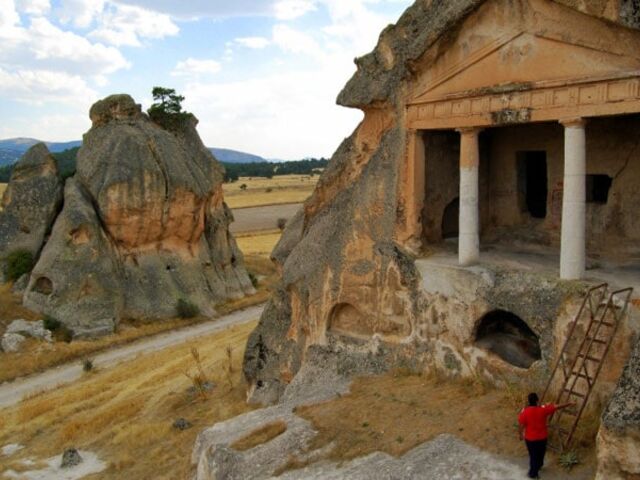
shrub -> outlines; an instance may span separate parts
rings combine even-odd
[[[152,91],[154,102],[147,112],[152,121],[168,130],[175,131],[182,129],[188,119],[192,117],[190,113],[182,110],[181,104],[184,99],[182,95],[177,95],[174,89],[159,87],[154,87]]]
[[[74,335],[72,330],[64,326],[62,326],[60,330],[61,334],[62,340],[67,343],[71,343]]]
[[[266,188],[265,192],[267,193],[271,193],[273,190],[273,188],[271,187],[267,187],[269,188]]]
[[[44,328],[52,332],[54,332],[60,329],[61,325],[62,325],[60,321],[50,316],[46,315],[43,320]]]
[[[575,451],[568,451],[560,455],[558,462],[561,466],[567,470],[571,470],[572,468],[580,463],[580,461]]]
[[[239,188],[244,191],[245,190],[247,189],[247,185],[244,183],[242,184],[241,184]]]
[[[196,317],[200,312],[198,307],[194,304],[188,301],[183,299],[179,299],[177,303],[176,310],[179,317],[184,319]]]
[[[251,282],[254,288],[257,288],[258,284],[258,280],[256,276],[251,272],[247,272]]]
[[[277,226],[282,232],[285,228],[287,223],[287,219],[285,218],[278,218],[277,221]]]
[[[7,279],[11,281],[17,281],[22,275],[30,273],[34,265],[34,258],[32,252],[25,250],[17,250],[8,254],[6,258],[6,264],[5,271]]]
[[[83,360],[83,370],[84,372],[88,372],[92,371],[94,366],[92,360],[88,359],[84,359],[86,360]]]

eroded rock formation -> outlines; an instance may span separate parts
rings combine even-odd
[[[227,228],[233,217],[223,200],[221,167],[203,145],[195,129],[197,121],[194,117],[178,131],[170,132],[152,123],[129,95],[114,95],[95,104],[89,111],[93,126],[85,135],[78,156],[76,174],[66,182],[63,207],[33,271],[23,299],[26,306],[53,316],[80,335],[97,335],[111,332],[121,318],[144,318],[149,319],[175,317],[178,299],[183,299],[197,305],[204,315],[214,315],[216,303],[255,292],[244,268],[242,255]]]
[[[0,211],[0,260],[16,250],[26,250],[36,256],[39,252],[61,206],[63,185],[55,161],[44,144],[40,143],[30,148],[15,165],[9,184],[2,198],[2,211]]]
[[[547,22],[556,37],[573,45],[588,41],[587,28],[621,29],[617,24],[638,27],[618,2],[460,0],[443,2],[416,1],[394,25],[385,28],[374,51],[356,60],[357,71],[337,98],[340,105],[361,109],[366,116],[350,137],[340,145],[303,210],[291,221],[271,256],[281,269],[281,282],[249,340],[243,369],[250,384],[250,398],[257,402],[275,403],[303,363],[310,345],[331,345],[340,337],[344,349],[351,342],[383,341],[391,348],[389,367],[408,364],[422,369],[431,364],[455,374],[485,373],[492,378],[522,374],[522,370],[475,344],[479,319],[492,311],[505,310],[524,320],[540,346],[529,374],[541,376],[550,365],[580,301],[585,285],[567,283],[541,272],[499,268],[458,269],[453,265],[416,262],[414,254],[421,251],[423,240],[440,233],[440,223],[428,225],[429,215],[440,215],[439,202],[447,184],[457,192],[459,181],[432,170],[426,177],[437,189],[425,192],[425,173],[407,161],[413,151],[425,146],[414,145],[415,131],[408,126],[408,103],[427,88],[430,68],[440,68],[432,76],[442,81],[498,48],[495,59],[505,72],[512,72],[514,48],[501,33],[512,30],[530,35],[517,50],[518,61],[546,48],[535,39],[549,34]],[[624,362],[622,355],[608,365],[607,380],[601,382],[605,396],[610,394]],[[639,327],[632,321],[614,346],[621,352],[629,352],[628,336]],[[524,120],[506,114],[493,116],[495,127]],[[459,148],[458,133],[451,131],[456,137],[450,160],[457,175]],[[469,90],[479,94],[501,91],[499,86]],[[417,207],[412,196],[420,196],[435,203]],[[411,231],[409,224],[422,221],[423,232]],[[519,88],[533,88],[525,82]],[[633,119],[626,124],[635,129]]]

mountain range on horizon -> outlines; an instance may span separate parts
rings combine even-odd
[[[0,139],[0,167],[14,163],[31,147],[37,143],[41,142],[41,140],[24,137],[17,137],[19,138]],[[219,161],[227,163],[247,163],[266,162],[269,161],[260,156],[240,151],[230,149],[210,147],[208,148]],[[57,153],[69,149],[82,146],[82,141],[77,140],[66,142],[50,142],[42,141],[52,153]],[[270,162],[275,162],[280,161],[271,159]]]

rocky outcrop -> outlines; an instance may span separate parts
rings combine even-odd
[[[637,343],[619,381],[617,388],[603,415],[601,424],[597,439],[598,470],[596,478],[600,480],[611,479],[632,479],[640,477],[640,342]]]
[[[25,305],[59,319],[77,335],[98,335],[113,331],[121,317],[150,319],[175,317],[177,300],[183,299],[196,305],[205,316],[214,316],[216,303],[255,292],[244,268],[242,255],[227,228],[233,217],[223,200],[221,167],[202,143],[195,129],[197,122],[194,116],[178,131],[167,131],[152,122],[129,95],[114,95],[95,104],[89,113],[94,126],[84,135],[83,145],[78,154],[76,175],[67,181],[64,194],[64,208],[56,220],[51,234],[32,273],[24,298]]]
[[[534,272],[527,273],[529,280],[504,274],[499,267],[492,271],[468,270],[487,285],[481,289],[472,289],[469,283],[448,290],[467,289],[471,301],[430,286],[428,277],[435,267],[429,264],[427,271],[419,271],[413,254],[416,250],[406,226],[413,199],[408,193],[418,181],[406,160],[412,147],[407,122],[407,105],[417,86],[412,83],[455,43],[463,22],[487,2],[480,0],[454,0],[445,2],[417,1],[397,21],[382,32],[374,51],[356,60],[357,71],[338,96],[338,104],[363,110],[365,118],[352,134],[339,146],[302,211],[289,224],[271,256],[281,270],[281,281],[248,342],[243,365],[251,400],[261,403],[275,403],[303,364],[311,345],[330,345],[338,338],[379,338],[399,352],[391,357],[400,362],[412,361],[415,368],[442,367],[456,374],[491,371],[497,364],[474,344],[478,319],[493,310],[507,310],[521,316],[540,338],[542,360],[531,367],[541,373],[554,353],[556,333],[562,335],[583,291],[580,285],[562,285]],[[556,2],[592,15],[623,23],[614,2],[577,2],[565,0]],[[494,8],[506,8],[504,15],[516,23],[531,1],[502,2]],[[506,366],[499,375],[522,375],[522,371]],[[453,278],[457,266],[441,266],[450,272],[437,278]],[[418,219],[419,211],[410,214]]]
[[[63,185],[55,161],[44,144],[40,143],[30,148],[15,165],[9,184],[2,198],[2,211],[0,211],[0,260],[12,252],[19,250],[27,250],[35,257],[40,250],[61,206]]]

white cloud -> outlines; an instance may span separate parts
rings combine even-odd
[[[61,0],[60,5],[56,10],[57,15],[61,22],[66,23],[71,23],[77,27],[82,28],[88,28],[93,22],[96,17],[101,14],[105,6],[105,0]]]
[[[201,60],[192,58],[188,58],[187,60],[179,62],[171,73],[172,76],[195,76],[203,74],[213,74],[218,73],[221,69],[220,63],[214,60]]]
[[[186,109],[193,112],[200,120],[198,129],[206,144],[246,150],[268,158],[299,159],[309,155],[330,155],[345,136],[349,135],[363,115],[359,111],[340,108],[335,105],[335,97],[345,80],[344,70],[339,70],[337,75],[332,70],[321,70],[304,72],[296,71],[226,83],[192,83],[184,89]]]
[[[186,19],[191,19],[201,17],[222,17],[237,16],[268,15],[273,14],[273,0],[187,0],[113,0],[121,5],[130,5],[142,7],[151,10],[168,14],[175,18]]]
[[[45,15],[50,11],[51,7],[49,0],[16,0],[16,6],[17,10],[23,13],[31,15]]]
[[[156,39],[179,34],[179,27],[171,20],[170,16],[137,7],[116,5],[109,7],[105,13],[100,17],[99,27],[88,35],[92,38],[97,39],[116,46],[141,46],[141,39]]]
[[[37,105],[41,105],[47,102],[81,102],[97,97],[96,92],[92,90],[80,76],[44,70],[20,70],[13,72],[9,72],[0,68],[0,89],[4,96],[23,102]]]
[[[20,20],[15,4],[13,0],[0,0],[0,36],[4,36],[3,33],[7,34],[7,30],[12,29],[20,25]]]
[[[33,18],[28,33],[29,41],[19,46],[21,51],[28,50],[32,55],[32,64],[44,66],[50,69],[62,70],[70,73],[99,74],[109,74],[129,66],[129,64],[118,50],[112,47],[107,47],[99,43],[93,44],[85,38],[69,31],[64,31],[50,23],[46,18]]]
[[[266,47],[271,43],[269,39],[262,37],[257,36],[255,37],[244,37],[236,38],[235,41],[238,44],[245,47],[253,49],[262,49]]]
[[[278,0],[274,5],[274,12],[277,19],[282,20],[291,20],[302,16],[316,9],[315,0]]]
[[[283,24],[280,24],[273,27],[273,43],[281,48],[283,51],[298,54],[304,54],[312,56],[322,56],[323,50],[313,37],[306,33]]]

